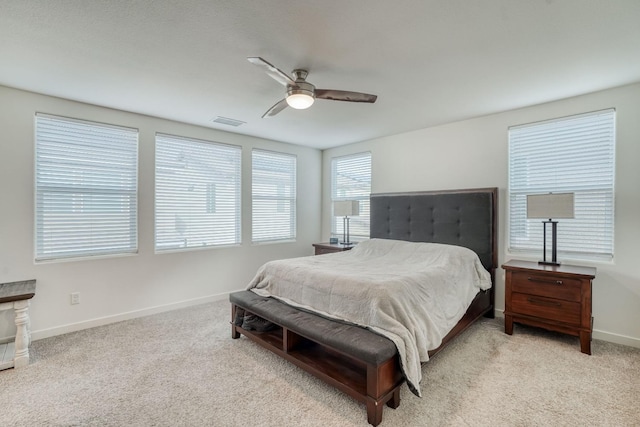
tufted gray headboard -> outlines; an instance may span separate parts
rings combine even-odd
[[[370,194],[371,208],[370,237],[420,242],[427,242],[451,244],[466,247],[476,252],[485,268],[494,276],[497,265],[497,188],[453,190],[430,192],[385,193]]]

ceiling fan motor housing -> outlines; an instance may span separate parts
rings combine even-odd
[[[301,94],[313,97],[315,98],[315,87],[311,84],[303,81],[301,82],[296,82],[296,86],[287,86],[287,95],[289,96],[297,94]]]

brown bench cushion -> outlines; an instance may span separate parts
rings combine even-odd
[[[378,365],[395,356],[397,352],[395,345],[391,340],[365,328],[335,320],[331,320],[316,314],[289,306],[274,298],[268,298],[260,296],[250,291],[241,291],[230,294],[230,302],[246,309],[255,314],[320,344],[324,345],[368,363]]]

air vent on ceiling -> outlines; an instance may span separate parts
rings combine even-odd
[[[246,122],[230,118],[219,116],[215,117],[217,118],[212,119],[213,122],[236,127],[246,123]]]

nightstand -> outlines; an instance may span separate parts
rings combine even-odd
[[[501,267],[506,271],[505,288],[505,333],[512,335],[514,322],[525,324],[579,337],[582,353],[591,354],[592,318],[592,281],[595,277],[596,268],[567,265],[551,266],[528,261],[510,260]]]
[[[319,255],[338,252],[346,251],[352,249],[354,246],[354,244],[346,245],[341,244],[319,243],[314,243],[313,245],[315,249],[315,255]]]

